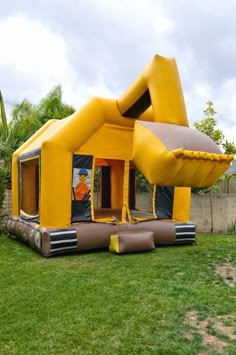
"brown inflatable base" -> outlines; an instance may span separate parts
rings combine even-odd
[[[134,224],[127,223],[123,224],[100,223],[94,222],[87,223],[85,222],[77,223],[68,228],[57,229],[43,228],[36,223],[27,221],[20,218],[11,217],[8,222],[8,228],[9,232],[26,242],[33,248],[37,250],[43,255],[47,257],[54,255],[71,253],[85,250],[108,249],[110,242],[110,236],[126,231],[149,231],[153,232],[154,240],[155,245],[168,245],[191,244],[195,243],[195,224],[190,222],[186,223],[182,223],[171,220],[153,220],[145,221]]]

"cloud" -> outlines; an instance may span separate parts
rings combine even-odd
[[[0,31],[4,34],[0,62],[1,87],[4,96],[9,104],[27,98],[35,102],[42,98],[54,85],[61,84],[64,92],[64,100],[78,109],[91,95],[98,96],[119,97],[152,59],[155,53],[169,57],[175,57],[180,74],[190,124],[203,118],[203,111],[208,100],[213,101],[219,116],[219,124],[226,129],[231,128],[231,133],[236,131],[235,115],[236,77],[235,70],[236,54],[235,39],[236,25],[234,17],[236,6],[234,0],[223,2],[219,0],[198,1],[172,0],[128,0],[124,2],[117,0],[108,1],[104,0],[55,0],[51,3],[46,0],[10,0],[2,6],[0,16]]]
[[[220,85],[226,78],[230,78],[235,75],[235,68],[233,59],[236,55],[236,48],[234,44],[235,22],[234,17],[236,6],[234,0],[228,0],[225,2],[218,0],[208,0],[208,2],[201,0],[195,2],[180,0],[175,2],[168,0],[165,3],[169,16],[174,19],[175,31],[172,32],[171,41],[174,42],[179,49],[184,50],[188,48],[192,53],[193,64],[195,65],[195,73],[200,75],[201,79],[210,80],[213,85]]]
[[[52,74],[58,76],[67,69],[67,65],[63,38],[56,34],[51,33],[45,30],[41,23],[38,21],[32,21],[20,15],[10,18],[0,23],[0,31],[5,34],[1,39],[1,45],[5,55],[0,58],[0,63],[6,65],[14,66],[18,70],[27,73],[38,71],[44,72],[47,76]]]
[[[8,18],[0,22],[0,33],[4,34],[1,38],[1,50],[3,54],[0,58],[0,69],[2,74],[2,86],[7,89],[6,95],[11,97],[13,102],[16,100],[22,100],[26,97],[34,101],[38,100],[57,83],[64,83],[68,80],[73,79],[74,73],[68,62],[67,56],[66,47],[63,37],[56,33],[50,32],[44,27],[40,21],[33,21],[20,14],[18,14],[13,17]]]

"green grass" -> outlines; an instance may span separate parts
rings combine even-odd
[[[104,251],[56,257],[46,259],[19,241],[4,236],[0,237],[0,355],[25,354],[133,354],[194,355],[206,349],[198,328],[190,325],[186,322],[186,313],[192,311],[197,312],[199,322],[209,317],[227,316],[227,326],[236,327],[236,288],[228,286],[220,276],[215,274],[215,266],[227,263],[236,264],[236,236],[199,235],[197,246],[160,247],[151,252],[122,255],[117,255]],[[227,340],[226,354],[236,354],[236,341],[222,334]],[[191,337],[187,336],[190,331]],[[208,352],[214,354],[218,352]]]

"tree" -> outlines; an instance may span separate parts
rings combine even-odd
[[[222,146],[224,150],[224,154],[231,154],[235,155],[236,153],[236,147],[234,142],[228,142],[226,139],[222,144]]]
[[[3,99],[1,89],[0,92],[0,107],[1,117],[0,128],[1,138],[5,140],[8,134],[8,130],[7,119],[6,115],[4,102]]]
[[[5,196],[6,184],[6,174],[5,170],[0,167],[0,223],[1,221],[4,216],[2,212],[2,209],[4,201]]]
[[[2,167],[2,169],[4,169],[9,172],[10,171],[10,167],[11,157],[13,150],[13,143],[15,143],[14,128],[16,127],[15,123],[12,123],[10,127],[9,124],[8,125],[6,114],[4,102],[1,91],[0,92],[0,111],[1,115],[0,128],[0,160]]]
[[[44,124],[51,119],[61,119],[66,117],[70,115],[75,112],[75,109],[71,106],[67,104],[62,101],[62,90],[60,85],[53,88],[44,98],[40,100],[39,104],[34,105],[26,99],[21,103],[15,106],[12,113],[12,121],[16,120],[18,121],[17,128],[15,131],[18,141],[19,146],[29,138]]]
[[[51,90],[39,103],[38,105],[33,105],[29,100],[23,100],[21,103],[16,105],[12,111],[11,120],[7,121],[4,103],[0,90],[0,111],[1,115],[0,126],[0,158],[3,162],[3,168],[7,170],[8,175],[10,175],[12,153],[20,146],[31,136],[45,123],[50,119],[54,118],[57,119],[61,119],[70,115],[75,111],[73,107],[67,104],[62,101],[62,90],[60,84]]]
[[[2,161],[3,169],[5,169],[9,179],[11,169],[11,165],[12,153],[41,126],[40,122],[36,120],[34,113],[34,109],[33,105],[29,102],[25,100],[20,104],[16,105],[12,113],[12,118],[8,122],[6,115],[4,101],[1,92],[0,93],[1,116],[0,127],[0,160]]]
[[[46,97],[41,100],[36,109],[37,118],[41,123],[42,124],[46,123],[49,119],[61,119],[67,117],[75,112],[75,109],[71,106],[67,104],[62,101],[62,90],[60,85],[56,85],[46,96]]]
[[[229,142],[226,140],[222,130],[217,128],[217,120],[215,116],[217,112],[214,109],[212,101],[207,101],[207,108],[203,112],[206,117],[199,122],[194,122],[194,127],[201,132],[209,136],[218,146],[222,148],[225,154],[236,154],[236,147],[234,142]],[[214,226],[213,223],[213,210],[212,191],[217,190],[219,186],[215,185],[212,187],[192,188],[193,193],[203,194],[209,191],[210,195],[210,200],[211,222],[211,234],[213,231]],[[229,183],[232,179],[231,174],[224,174],[222,178],[223,181],[226,181],[227,185],[227,192],[228,190]]]
[[[198,122],[194,122],[194,127],[201,132],[204,133],[210,137],[217,145],[223,149],[225,155],[226,154],[236,154],[236,146],[234,142],[228,142],[225,138],[224,134],[221,130],[217,128],[217,120],[215,116],[217,112],[214,109],[212,100],[207,102],[207,108],[202,112],[204,113],[206,117]]]
[[[224,173],[222,177],[222,181],[224,182],[225,187],[224,189],[226,193],[229,193],[229,189],[230,183],[233,179],[234,181],[235,176],[233,175],[234,174]]]
[[[15,146],[13,146],[13,152],[28,139],[39,129],[42,125],[40,121],[37,116],[37,107],[27,100],[23,100],[21,103],[15,106],[12,112],[12,118],[9,123],[9,127],[14,126]],[[17,122],[17,125],[14,123]]]
[[[137,192],[151,192],[152,190],[152,186],[139,170],[136,170],[136,180]]]
[[[217,120],[215,116],[217,112],[215,110],[213,106],[213,102],[211,101],[206,102],[207,108],[203,112],[206,117],[198,122],[194,122],[194,127],[201,132],[207,135],[222,149],[224,154],[231,154],[236,155],[236,146],[234,142],[230,142],[226,140],[224,134],[221,130],[217,128]],[[199,194],[209,192],[217,188],[217,185],[212,187],[192,188],[192,192]],[[227,182],[231,181],[233,177],[229,176],[231,174],[227,174],[227,176],[223,175],[222,180]]]

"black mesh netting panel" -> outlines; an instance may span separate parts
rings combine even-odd
[[[35,216],[39,214],[39,157],[31,159],[24,161],[20,162],[20,173],[21,177],[20,182],[20,207],[23,212],[31,216]]]

